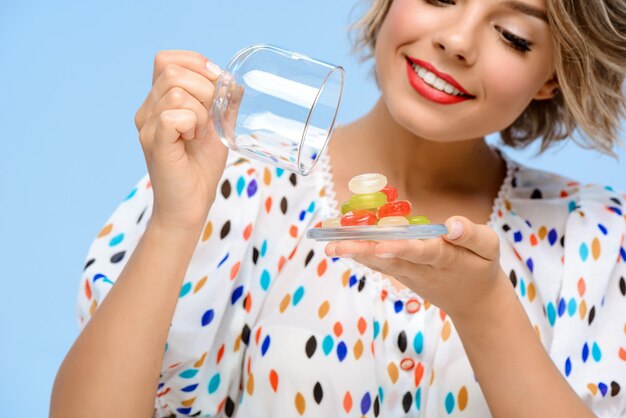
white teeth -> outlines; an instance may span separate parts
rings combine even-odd
[[[444,80],[440,79],[436,79],[434,85],[433,85],[436,89],[444,91],[444,86],[447,84]]]
[[[434,88],[434,82],[437,78],[435,74],[427,71],[426,75],[423,78],[426,83],[433,86]]]
[[[452,85],[444,80],[438,77],[433,73],[415,64],[412,64],[412,68],[416,73],[425,83],[434,88],[445,93],[454,95],[458,96],[462,96],[464,94]]]

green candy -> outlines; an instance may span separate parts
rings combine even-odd
[[[379,192],[373,192],[375,193],[356,194],[351,196],[351,197],[346,204],[350,206],[352,210],[365,209],[376,209],[388,202],[387,201],[387,197],[385,193]]]
[[[348,200],[342,204],[341,209],[342,214],[346,214],[348,212],[353,210],[354,208],[351,207]]]
[[[408,216],[407,219],[409,222],[409,224],[417,225],[420,224],[430,224],[430,223],[429,219],[425,216],[419,216],[413,215],[415,216]]]

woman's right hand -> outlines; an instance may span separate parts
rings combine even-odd
[[[202,55],[191,51],[172,50],[159,52],[155,57],[152,87],[147,97],[135,115],[135,122],[144,154],[154,194],[154,203],[151,222],[164,226],[196,231],[202,228],[215,197],[218,183],[224,171],[228,150],[221,142],[215,130],[210,112],[217,83],[221,70]]]

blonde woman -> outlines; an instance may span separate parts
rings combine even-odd
[[[206,115],[219,69],[204,57],[190,51],[163,51],[155,59],[152,89],[135,116],[148,173],[113,214],[89,249],[79,296],[79,322],[83,330],[59,369],[52,396],[51,417],[147,417],[156,416],[297,417],[382,416],[613,417],[626,415],[626,244],[625,195],[608,187],[584,184],[518,164],[483,140],[488,133],[501,132],[504,143],[515,148],[540,140],[543,149],[578,132],[588,146],[610,153],[616,143],[620,117],[624,114],[623,82],[626,65],[626,4],[621,0],[582,2],[563,0],[374,0],[368,13],[355,26],[358,48],[371,53],[381,98],[367,115],[337,129],[315,172],[304,178],[226,153]],[[306,230],[340,213],[339,205],[351,195],[346,185],[352,176],[367,172],[384,173],[401,198],[414,202],[414,211],[448,227],[448,236],[428,240],[319,243],[305,238]]]

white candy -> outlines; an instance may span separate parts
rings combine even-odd
[[[410,224],[406,217],[400,216],[387,216],[389,217],[384,217],[378,220],[377,224],[378,226],[393,225],[406,225]]]
[[[349,189],[352,193],[357,194],[373,193],[382,190],[387,184],[387,179],[384,175],[377,173],[367,173],[365,174],[357,175],[350,180],[348,184]]]

